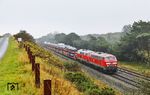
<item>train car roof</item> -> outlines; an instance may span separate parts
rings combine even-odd
[[[91,50],[81,49],[80,49],[77,51],[79,53],[90,54],[95,52]]]
[[[72,50],[78,50],[76,48],[69,45],[66,45],[66,48]]]
[[[92,55],[103,57],[114,56],[114,55],[106,53],[100,52],[95,52],[91,50],[81,49],[80,49],[76,52],[80,53],[83,52],[81,53]],[[56,43],[45,42],[45,44],[47,44],[55,46],[61,48],[65,48],[71,50],[78,50],[76,48],[69,45],[63,44],[65,43],[61,43],[55,44]]]

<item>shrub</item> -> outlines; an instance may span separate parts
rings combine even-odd
[[[115,91],[111,88],[102,88],[101,95],[115,95]]]
[[[90,89],[92,90],[87,90],[85,93],[85,95],[102,95],[101,92],[101,90],[99,89]]]
[[[140,92],[144,95],[150,95],[150,82],[145,81],[141,81],[142,83],[140,84],[142,84],[140,88]]]
[[[65,74],[65,78],[71,81],[72,82],[79,83],[86,82],[90,82],[90,79],[83,75],[82,73],[78,72],[69,72]]]
[[[79,66],[76,62],[72,63],[73,62],[65,62],[64,65],[65,69],[67,69],[69,71],[76,71],[74,72],[78,71],[82,71],[81,70]]]
[[[89,90],[95,89],[99,90],[99,87],[91,82],[83,82],[79,84],[76,84],[78,89],[78,90],[83,92]]]
[[[65,74],[65,78],[69,80],[74,83],[75,83],[76,86],[79,91],[83,92],[87,92],[92,93],[88,95],[101,95],[99,94],[93,94],[95,93],[99,93],[100,91],[99,87],[93,83],[90,79],[83,74],[79,72],[70,72]],[[93,91],[98,91],[96,92],[91,92]]]

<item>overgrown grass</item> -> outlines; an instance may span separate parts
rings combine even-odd
[[[119,62],[119,66],[122,67],[126,67],[124,68],[130,69],[137,72],[144,74],[145,74],[145,75],[150,77],[150,66],[147,66],[144,64],[136,62]]]
[[[73,62],[69,61],[71,62],[64,62],[64,64],[65,70],[70,71],[75,71],[73,72],[79,71],[77,72],[81,71],[81,69],[77,62]]]
[[[30,48],[33,53],[36,57],[36,63],[40,63],[41,71],[42,74],[41,75],[42,80],[47,79],[51,79],[53,83],[52,84],[52,90],[53,94],[51,95],[82,95],[82,93],[75,88],[74,84],[64,78],[64,70],[63,61],[59,60],[59,58],[58,58],[49,52],[45,50],[37,45],[32,43],[26,43],[26,45],[30,46]]]

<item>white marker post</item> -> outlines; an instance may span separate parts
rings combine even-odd
[[[22,42],[22,38],[18,38],[18,42]]]

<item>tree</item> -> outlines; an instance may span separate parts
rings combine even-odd
[[[119,55],[119,58],[123,60],[134,61],[139,61],[143,60],[143,57],[145,60],[145,55],[147,54],[143,54],[143,56],[139,55],[139,52],[141,52],[141,47],[140,47],[142,44],[142,49],[149,51],[147,53],[150,51],[148,49],[149,45],[148,47],[149,35],[148,35],[150,32],[150,22],[146,22],[139,20],[141,21],[136,22],[135,21],[131,27],[131,31],[127,32],[126,33],[121,39],[119,45],[118,43],[119,47],[117,50],[119,51],[118,57]],[[138,43],[141,41],[142,41],[142,43]]]
[[[97,46],[97,51],[105,52],[109,52],[110,50],[110,44],[106,41],[104,37],[98,37],[96,42],[98,47]]]
[[[75,47],[79,49],[88,49],[88,45],[89,45],[88,41],[83,40],[79,39],[81,40],[76,40],[73,42]]]
[[[89,36],[88,46],[87,47],[88,49],[96,51],[98,47],[97,44],[96,40],[97,42],[97,38],[91,35],[87,35]]]
[[[69,33],[71,34],[66,35],[64,41],[66,42],[64,43],[72,46],[75,46],[74,41],[77,40],[81,40],[80,36],[78,36],[78,35],[74,33]]]
[[[65,43],[65,40],[66,34],[62,33],[58,34],[55,35],[55,40],[59,43]]]
[[[146,56],[146,61],[150,61],[149,58],[150,60],[150,33],[141,33],[143,34],[139,34],[136,38],[137,38],[138,46],[138,54],[141,55]],[[147,53],[147,57],[146,55]]]
[[[132,29],[132,27],[129,23],[129,25],[125,25],[122,30],[122,32],[129,33]]]
[[[35,42],[35,41],[32,35],[31,35],[24,30],[19,30],[21,31],[13,36],[17,39],[20,38],[22,38],[22,42],[23,41]]]

